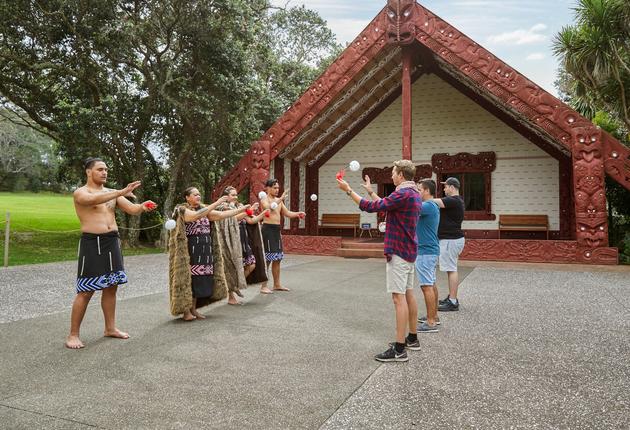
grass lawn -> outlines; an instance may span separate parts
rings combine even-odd
[[[77,258],[77,249],[80,236],[80,226],[75,213],[71,195],[62,195],[46,193],[0,193],[0,265],[2,265],[4,253],[4,239],[6,212],[11,212],[9,255],[9,266],[17,265],[72,260]],[[160,248],[145,248],[123,249],[124,255],[132,255],[163,252]]]

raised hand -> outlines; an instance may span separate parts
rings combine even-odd
[[[257,211],[259,208],[260,204],[257,202],[251,205],[252,212],[253,211]]]
[[[350,186],[349,185],[345,180],[341,179],[337,179],[338,186],[342,191],[346,192],[350,190]]]
[[[229,197],[227,196],[222,196],[215,202],[218,204],[222,204],[226,202],[227,202]]]
[[[123,196],[135,199],[136,198],[133,192],[136,189],[141,186],[141,181],[135,181],[133,182],[128,184],[125,188],[120,191]]]
[[[371,181],[369,176],[367,175],[365,175],[364,179],[365,181],[366,182],[360,185],[369,193],[373,192],[371,185]]]
[[[279,200],[280,200],[284,201],[288,195],[289,190],[287,189],[286,188],[280,197],[279,196]]]

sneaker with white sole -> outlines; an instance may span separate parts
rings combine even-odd
[[[406,350],[400,353],[396,352],[395,348],[396,347],[392,346],[382,353],[378,354],[374,357],[376,361],[385,362],[405,362],[409,360],[408,355]]]

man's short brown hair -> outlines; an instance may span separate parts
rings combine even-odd
[[[416,168],[412,161],[408,160],[399,160],[394,162],[394,167],[398,173],[402,173],[403,177],[408,181],[413,180],[416,172]]]

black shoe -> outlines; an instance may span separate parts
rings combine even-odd
[[[446,304],[450,299],[450,295],[446,295],[448,296],[444,299],[439,300],[438,304],[441,305]]]
[[[382,353],[375,356],[375,360],[382,362],[404,362],[408,361],[408,355],[405,349],[402,353],[396,352],[395,348],[396,347],[392,346]]]
[[[459,309],[459,302],[458,300],[456,304],[451,303],[450,298],[446,303],[442,304],[439,305],[438,310],[439,311],[443,312],[454,311],[458,311]]]
[[[421,350],[421,348],[419,340],[417,339],[414,341],[410,341],[407,337],[405,340],[405,348],[409,350],[416,351]],[[395,344],[396,343],[391,342],[390,344],[389,342],[389,346],[393,348]]]

